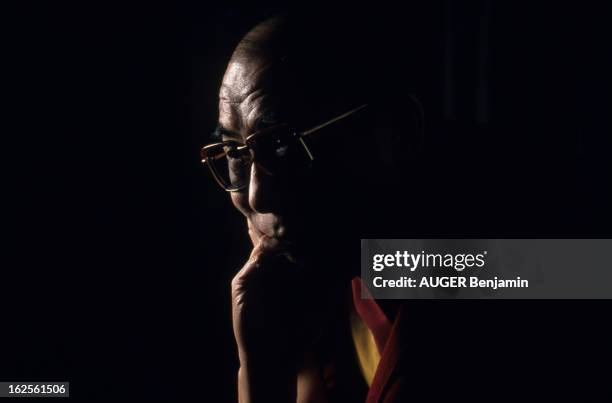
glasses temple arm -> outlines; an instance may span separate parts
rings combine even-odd
[[[364,108],[368,106],[368,104],[364,104],[360,106],[347,112],[332,119],[312,128],[299,133],[299,137],[305,137],[338,121],[350,116]]]

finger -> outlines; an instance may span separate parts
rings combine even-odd
[[[266,235],[262,235],[253,249],[248,260],[234,278],[234,283],[243,283],[247,278],[252,277],[257,271],[261,271],[261,268],[266,266],[266,261],[275,256],[282,254],[279,241]]]
[[[277,239],[262,235],[259,239],[258,244],[254,248],[251,253],[251,258],[260,259],[264,257],[276,254],[282,252],[280,243]]]

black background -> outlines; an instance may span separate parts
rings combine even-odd
[[[3,135],[3,189],[2,306],[0,370],[1,380],[69,380],[74,401],[110,401],[115,396],[145,401],[235,401],[236,359],[231,331],[229,281],[249,252],[244,222],[198,161],[198,150],[215,124],[218,87],[232,48],[249,27],[278,8],[278,4],[51,2],[4,6],[5,128]],[[401,102],[404,93],[416,94],[426,111],[425,147],[420,171],[407,173],[407,182],[419,185],[393,195],[408,200],[393,229],[380,228],[380,237],[439,236],[498,237],[610,237],[610,58],[608,12],[594,3],[453,1],[419,1],[402,8],[381,3],[340,7],[348,18],[361,19],[379,50],[363,60],[379,69],[381,85],[393,88],[393,102]],[[415,395],[434,399],[442,393],[470,395],[496,389],[522,398],[598,394],[610,391],[598,366],[610,367],[609,301],[499,301],[419,302],[414,304],[418,351],[415,355]],[[399,79],[390,80],[388,72],[404,72]],[[419,209],[408,203],[421,198]]]

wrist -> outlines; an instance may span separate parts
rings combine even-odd
[[[238,372],[239,396],[240,403],[287,403],[296,401],[297,391],[297,373],[295,363],[277,356],[269,359],[264,359],[263,357],[255,358],[251,355],[241,360]]]

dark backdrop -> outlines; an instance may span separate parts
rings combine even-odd
[[[198,150],[215,124],[218,85],[233,46],[250,26],[276,9],[279,5],[172,3],[47,2],[5,6],[4,56],[7,106],[3,139],[3,189],[2,306],[0,378],[4,380],[71,380],[73,401],[111,401],[115,395],[145,401],[234,401],[236,362],[230,322],[229,281],[249,252],[244,222],[198,162]],[[382,217],[395,223],[368,236],[603,237],[610,236],[610,50],[607,11],[585,2],[455,2],[438,0],[415,2],[401,8],[381,3],[336,8],[371,32],[373,46],[362,60],[372,65],[391,102],[401,105],[403,94],[414,93],[423,103],[426,115],[425,146],[416,171],[407,172],[407,182],[416,185],[393,195],[407,200],[402,209]],[[594,365],[610,365],[610,332],[606,327],[610,304],[606,301],[500,301],[420,302],[415,304],[415,326],[419,335],[415,366],[415,395],[432,398],[441,393],[440,382],[467,395],[500,385],[500,391],[530,397],[527,386],[536,386],[538,395],[594,394],[606,388]]]

